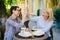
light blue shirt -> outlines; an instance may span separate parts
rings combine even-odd
[[[5,27],[6,27],[5,34],[4,38],[7,38],[7,40],[12,40],[13,37],[17,31],[18,32],[19,28],[23,27],[23,25],[21,24],[21,20],[19,18],[16,19],[17,20],[17,22],[14,20],[14,18],[11,16],[7,19],[7,21],[6,21],[6,26]],[[9,39],[9,38],[11,38]],[[4,40],[5,40],[5,39]]]
[[[50,28],[51,28],[53,24],[53,20],[46,20],[42,17],[44,16],[38,16],[30,18],[30,21],[36,22],[36,27],[33,28],[41,29],[42,30],[50,36]]]

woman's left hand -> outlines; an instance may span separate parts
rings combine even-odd
[[[25,31],[30,31],[30,29],[28,28],[26,28]]]

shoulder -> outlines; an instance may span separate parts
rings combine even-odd
[[[54,21],[53,20],[49,20],[49,23],[53,23]]]
[[[10,16],[6,21],[7,24],[10,20],[12,20],[14,19]]]
[[[43,19],[43,16],[38,16],[38,19]]]
[[[7,20],[9,20],[14,19],[11,15]]]

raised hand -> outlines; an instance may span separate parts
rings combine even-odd
[[[29,17],[28,12],[28,7],[27,4],[24,10],[25,10],[26,17]]]

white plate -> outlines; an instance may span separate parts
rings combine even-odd
[[[32,36],[30,33],[25,31],[25,32],[18,33],[18,35],[19,35],[23,37],[28,37]]]
[[[39,36],[45,34],[45,32],[39,29],[38,30],[33,32],[33,33],[35,36]]]

